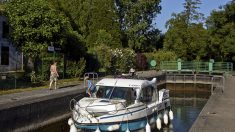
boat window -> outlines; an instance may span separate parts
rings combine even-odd
[[[118,87],[102,86],[97,86],[97,90],[98,90],[96,94],[96,97],[99,98],[115,99],[123,99],[127,101],[127,105],[132,104],[133,104],[135,99],[134,92],[136,91],[131,89],[133,88],[122,87]]]
[[[96,86],[97,90],[96,97],[99,98],[104,98],[108,99],[110,96],[112,92],[113,88],[114,87],[106,86]]]
[[[122,87],[116,87],[113,92],[111,98],[112,99],[125,99],[127,93],[127,89]]]
[[[140,101],[145,103],[149,103],[153,101],[154,98],[153,97],[154,93],[153,95],[154,91],[152,86],[147,86],[149,87],[142,88],[142,91],[140,95]]]

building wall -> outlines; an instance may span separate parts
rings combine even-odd
[[[12,44],[8,36],[8,33],[5,32],[9,32],[5,30],[7,26],[3,26],[7,24],[8,26],[7,19],[5,16],[0,16],[0,73],[2,72],[6,72],[19,70],[23,70],[23,65],[22,60],[23,62],[23,57],[22,53],[17,51],[16,49]],[[9,59],[7,64],[5,63],[6,64],[3,63],[7,61],[6,60],[6,56],[8,56],[8,60]],[[9,47],[9,55],[7,55],[6,49],[8,49]],[[3,58],[5,57],[5,61],[3,62]],[[5,53],[4,51],[5,48]],[[9,30],[9,27],[8,28]]]

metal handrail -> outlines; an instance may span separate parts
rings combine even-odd
[[[177,61],[162,61],[160,64],[160,69],[163,71],[183,71],[200,72],[208,72],[219,73],[223,73],[232,72],[233,70],[233,63],[229,62],[214,62],[212,66],[211,72],[209,69],[209,63],[211,62],[202,62],[184,61],[180,62],[180,68],[178,64],[179,62]]]
[[[98,79],[98,74],[94,72],[87,72],[89,73],[85,73],[84,76],[84,88],[87,88],[86,83],[85,77],[87,76],[92,79],[92,81],[95,85],[97,83],[99,78]]]
[[[217,84],[218,82],[214,82],[216,78],[220,78],[219,79],[220,82],[218,83],[221,83],[221,79],[222,80],[222,84],[220,84],[219,85],[221,86],[217,87],[219,86],[215,86],[218,88],[221,88],[223,94],[225,88],[224,84],[225,86],[225,77],[223,76],[213,76],[212,79],[212,86],[211,87],[212,91],[211,91],[213,94],[213,90],[214,84]]]

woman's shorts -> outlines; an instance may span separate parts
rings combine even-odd
[[[55,75],[51,75],[50,77],[50,81],[57,81],[57,76]]]

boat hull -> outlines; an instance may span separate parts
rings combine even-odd
[[[158,115],[157,113],[153,113],[147,117],[143,117],[138,119],[126,121],[118,122],[100,123],[99,124],[95,123],[79,123],[75,122],[75,126],[80,129],[87,131],[95,131],[99,126],[99,129],[103,132],[110,131],[114,131],[125,132],[128,127],[130,131],[135,131],[139,130],[144,129],[147,123],[147,122],[151,125],[155,125],[155,123],[158,117],[162,118],[164,113],[164,112],[168,112],[169,108],[169,107],[164,110],[158,111]]]

